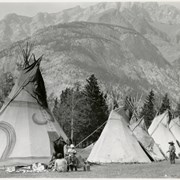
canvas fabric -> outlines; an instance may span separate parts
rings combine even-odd
[[[156,144],[154,140],[149,134],[145,126],[145,124],[144,119],[140,119],[139,121],[133,123],[130,127],[134,134],[138,140],[139,141],[140,141],[145,148],[146,150],[151,156],[154,160],[154,161],[158,161],[166,159],[165,158],[157,144]]]
[[[57,122],[48,108],[46,99],[46,95],[44,83],[39,68],[39,61],[38,61],[22,71],[20,76],[7,99],[0,112],[0,165],[22,164],[38,162],[37,160],[39,159],[43,162],[47,162],[48,163],[50,159],[53,152],[52,148],[53,148],[52,144],[54,140],[54,137],[58,137],[61,136],[65,141],[68,139],[66,135],[63,130]]]
[[[121,115],[114,111],[111,111],[109,118],[99,138],[96,143],[95,143],[89,156],[87,160],[90,162],[97,163],[110,163],[114,162],[127,163],[133,163],[137,162],[142,163],[147,163],[151,162],[139,144],[137,140],[131,131],[128,126],[128,124]]]
[[[175,143],[176,151],[178,153],[180,153],[180,149],[176,142],[176,139],[174,135],[169,129],[169,118],[168,113],[167,111],[162,114],[154,118],[151,125],[148,130],[149,134],[153,137],[154,140],[159,146],[165,155],[168,156],[167,152],[169,148],[169,142],[172,141]]]

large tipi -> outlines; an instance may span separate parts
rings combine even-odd
[[[178,154],[180,153],[180,149],[176,141],[176,139],[174,135],[169,129],[169,120],[168,111],[167,111],[162,114],[158,116],[155,117],[150,126],[148,130],[149,133],[162,150],[165,155],[168,156],[167,152],[169,148],[169,146],[168,142],[173,141],[175,144],[176,149],[176,153]]]
[[[148,153],[150,154],[154,161],[158,161],[166,159],[165,158],[165,157],[162,151],[159,147],[155,142],[153,138],[149,135],[148,131],[145,125],[144,119],[139,119],[139,120],[131,124],[130,127],[132,131],[138,140],[139,141],[140,141],[145,148]]]
[[[137,162],[142,163],[146,163],[151,162],[151,161],[139,144],[135,137],[128,126],[128,124],[124,117],[117,113],[116,111],[112,110],[109,116],[109,118],[99,138],[93,147],[93,148],[87,160],[88,161],[94,163],[110,163],[114,162],[127,163]]]
[[[53,151],[53,147],[52,143],[60,136],[65,140],[68,138],[54,118],[48,107],[45,88],[43,79],[39,68],[42,57],[36,60],[35,56],[30,56],[31,47],[27,45],[26,50],[23,50],[24,61],[24,65],[21,71],[19,78],[15,84],[5,103],[1,109],[0,114],[0,165],[9,165],[26,164],[30,164],[36,162],[42,162],[47,163],[51,156]]]

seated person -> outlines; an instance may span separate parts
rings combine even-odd
[[[68,166],[68,171],[70,167],[71,171],[73,171],[75,169],[76,172],[77,170],[78,160],[76,156],[76,152],[75,151],[71,157],[70,155],[70,158]]]
[[[55,171],[62,172],[66,172],[67,170],[67,163],[66,158],[65,160],[60,152],[58,155],[57,153],[57,159],[55,160],[54,169]]]
[[[57,154],[55,153],[54,152],[48,166],[48,169],[52,169],[54,166]]]

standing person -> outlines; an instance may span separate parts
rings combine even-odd
[[[64,157],[67,157],[69,155],[68,151],[70,147],[70,142],[67,138],[66,143],[67,144],[65,144],[63,149],[64,151]]]
[[[54,149],[56,153],[56,154],[61,153],[64,158],[64,145],[65,143],[62,137],[61,136],[56,140],[54,142]]]
[[[76,155],[77,151],[76,153],[75,146],[72,144],[71,144],[68,150],[68,153],[69,155],[67,159],[69,160],[67,160],[68,164],[68,170],[67,168],[68,172],[70,168],[71,170],[72,172],[74,168],[76,172],[77,171],[77,167],[78,161]]]
[[[70,156],[71,156],[75,153],[76,155],[76,152],[74,144],[71,144],[68,150],[69,157]]]
[[[175,164],[175,160],[176,154],[175,155],[176,149],[174,145],[174,142],[172,141],[168,143],[171,144],[169,146],[169,150],[166,152],[169,152],[169,156],[170,162],[171,164]]]
[[[61,153],[60,153],[58,154],[57,155],[57,159],[55,161],[54,167],[55,171],[60,172],[66,172],[67,170],[67,162],[65,158],[64,159]]]

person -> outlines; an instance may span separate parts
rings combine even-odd
[[[55,152],[54,152],[48,166],[48,169],[52,169],[54,166],[57,155]]]
[[[175,162],[176,152],[175,154],[176,150],[174,144],[174,142],[173,141],[169,142],[170,146],[169,144],[169,150],[166,152],[169,152],[169,156],[170,162],[171,164],[175,164]]]
[[[68,171],[70,167],[71,171],[75,170],[76,172],[77,170],[78,160],[76,156],[76,151],[74,151],[72,155],[70,157],[70,162],[68,167]]]
[[[72,144],[71,144],[68,150],[68,155],[66,159],[67,159],[68,166],[67,169],[68,172],[70,168],[71,170],[72,172],[75,168],[75,171],[77,171],[78,160],[76,156],[76,152],[77,153],[75,149],[75,146]]]
[[[70,147],[70,142],[68,138],[66,141],[66,145],[65,143],[63,150],[64,150],[64,157],[68,156],[68,154],[69,156],[68,151]]]
[[[71,156],[75,153],[76,155],[76,152],[74,144],[71,144],[68,150],[69,157],[70,156]]]
[[[64,159],[61,153],[58,153],[57,155],[57,159],[55,160],[54,169],[55,171],[60,172],[66,172],[67,170],[67,162],[65,158]]]
[[[54,142],[54,149],[56,153],[56,154],[61,153],[64,158],[64,145],[65,143],[62,137],[61,136],[56,140]]]

